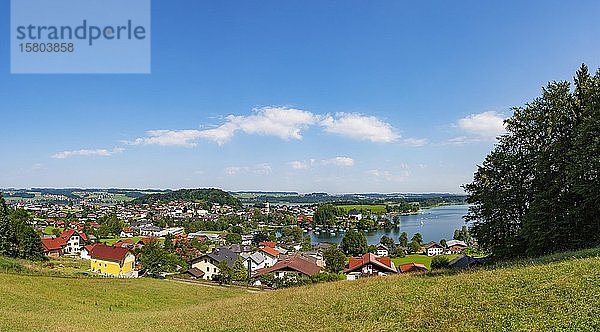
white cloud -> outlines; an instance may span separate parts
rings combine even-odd
[[[236,125],[232,123],[227,123],[215,128],[199,131],[199,137],[215,142],[219,145],[222,145],[231,139],[234,135],[236,130],[238,129]]]
[[[224,169],[225,174],[229,176],[236,176],[245,173],[253,173],[259,175],[267,175],[272,173],[272,167],[267,163],[261,163],[251,167],[245,166],[229,166]]]
[[[235,176],[241,173],[242,172],[247,171],[248,169],[247,167],[233,166],[229,166],[231,167],[226,167],[224,170],[225,174],[229,176]]]
[[[127,141],[123,143],[134,145],[149,145],[172,146],[180,146],[191,147],[197,145],[194,141],[202,135],[201,131],[197,130],[151,130],[146,132],[148,137],[138,138],[133,141]]]
[[[297,160],[291,161],[287,163],[292,169],[301,170],[307,169],[311,168],[315,166],[326,166],[349,167],[353,166],[355,162],[353,158],[349,157],[341,156],[332,158],[319,160],[315,159],[303,160]]]
[[[419,147],[427,145],[428,141],[427,139],[423,138],[407,138],[402,140],[402,144],[415,147]]]
[[[305,161],[295,160],[296,161],[292,161],[288,162],[288,164],[291,168],[299,170],[306,169],[310,168],[309,167],[309,163]]]
[[[458,127],[470,134],[482,139],[493,140],[498,136],[505,132],[505,128],[503,122],[505,118],[499,113],[492,111],[488,111],[483,113],[473,114],[459,120],[458,121]]]
[[[262,175],[267,175],[271,173],[272,171],[272,170],[271,166],[267,163],[262,163],[264,164],[259,164],[255,166],[254,165],[253,171],[254,173]]]
[[[334,116],[326,116],[320,123],[326,132],[336,134],[342,136],[360,140],[367,140],[372,142],[387,143],[396,141],[400,136],[391,125],[373,116],[368,116],[355,113],[338,113]]]
[[[125,150],[122,148],[115,148],[111,150],[105,149],[85,149],[59,152],[51,156],[52,158],[57,159],[64,159],[75,156],[96,156],[107,157],[119,153],[123,152]]]
[[[327,165],[333,165],[341,167],[350,167],[354,165],[354,161],[352,158],[348,157],[336,157],[334,158],[328,159],[321,161],[322,164]]]
[[[365,173],[373,177],[378,181],[398,182],[402,182],[406,180],[410,176],[410,172],[407,170],[408,166],[403,163],[400,168],[405,169],[397,172],[392,172],[388,170],[374,169],[368,171]]]
[[[138,138],[132,141],[125,141],[126,144],[135,145],[183,146],[190,147],[197,145],[197,139],[205,139],[222,145],[231,140],[238,131],[251,135],[273,136],[285,140],[302,140],[302,131],[314,126],[319,126],[326,132],[354,139],[383,143],[393,142],[399,140],[400,136],[392,126],[376,117],[353,113],[338,113],[334,115],[318,115],[311,112],[293,108],[283,107],[264,107],[253,109],[251,115],[228,115],[223,124],[208,129],[168,130],[151,130],[146,132],[146,137]],[[408,145],[419,146],[426,144],[426,139],[406,138],[403,143]]]
[[[306,111],[291,108],[277,107],[267,107],[253,110],[256,114],[249,116],[230,116],[226,119],[232,123],[236,123],[240,129],[249,134],[256,134],[276,136],[283,139],[302,139],[301,130],[317,122],[317,118],[313,113]]]
[[[285,140],[294,139],[298,140],[302,139],[301,131],[318,122],[318,117],[310,112],[292,108],[282,107],[265,107],[252,110],[254,114],[247,116],[240,116],[230,115],[226,117],[226,123],[215,128],[204,130],[201,133],[201,137],[217,142],[220,145],[225,143],[231,139],[238,130],[248,134],[255,134],[269,136],[274,136]]]
[[[152,130],[147,132],[147,137],[138,138],[126,144],[139,145],[184,146],[190,147],[198,144],[195,141],[201,138],[215,142],[220,145],[224,144],[233,138],[236,132],[240,131],[249,134],[253,134],[269,136],[274,136],[286,140],[293,139],[298,140],[302,139],[302,130],[318,122],[318,117],[310,112],[292,108],[282,107],[265,107],[261,108],[253,109],[253,114],[248,116],[242,116],[230,115],[225,118],[225,123],[219,126],[213,128],[201,130]]]

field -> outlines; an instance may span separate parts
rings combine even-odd
[[[347,213],[352,210],[355,209],[359,211],[363,210],[364,211],[370,211],[371,213],[378,214],[385,213],[386,211],[386,206],[382,204],[378,204],[380,205],[337,205],[336,207],[343,209],[345,213]]]
[[[69,277],[81,276],[81,273],[87,271],[90,267],[89,262],[76,258],[69,258],[65,257],[57,258],[53,258],[47,261],[41,262],[34,262],[23,260],[10,259],[0,256],[0,273],[18,273],[30,275],[56,276]]]
[[[54,229],[58,229],[61,233],[64,229],[62,228],[57,228],[53,226],[48,226],[44,228],[43,233],[43,234],[48,235],[53,235],[53,233]]]
[[[112,245],[118,241],[121,240],[130,240],[134,242],[135,243],[136,243],[143,237],[137,236],[136,237],[126,238],[115,237],[109,238],[103,238],[98,241],[107,245]]]
[[[482,331],[518,330],[529,331],[594,331],[600,328],[600,249],[548,257],[534,261],[523,261],[487,269],[451,274],[405,275],[335,282],[269,292],[251,291],[241,288],[226,288],[168,280],[141,279],[63,278],[0,273],[0,330],[31,331],[69,331],[76,330],[99,331],[142,330],[176,331],[195,330],[218,331],[296,331],[300,330],[345,331],[365,330],[398,331],[424,331],[437,330]]]
[[[423,264],[429,269],[430,269],[431,261],[433,257],[427,256],[428,255],[414,254],[409,254],[404,257],[392,258],[392,260],[394,263],[396,267],[403,264],[410,263],[416,263]],[[451,260],[457,257],[459,255],[444,255],[447,257]]]

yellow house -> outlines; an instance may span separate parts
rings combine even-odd
[[[90,259],[91,269],[95,272],[105,275],[119,277],[130,277],[134,275],[135,257],[128,248],[109,246],[102,244],[97,244],[90,248]]]

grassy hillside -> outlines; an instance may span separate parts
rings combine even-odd
[[[600,328],[600,250],[594,250],[550,257],[533,262],[523,261],[491,269],[446,275],[412,276],[405,275],[328,283],[271,292],[249,292],[243,289],[211,287],[166,280],[130,280],[38,277],[0,273],[0,330],[48,330],[52,331],[89,330],[163,330],[167,331],[198,330],[264,331],[299,330],[349,331],[353,330],[422,331],[436,330],[479,331],[519,330],[530,331],[592,331]]]

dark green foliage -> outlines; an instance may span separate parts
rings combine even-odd
[[[0,195],[0,217],[7,216],[9,212],[9,210],[5,200],[2,195],[1,193]]]
[[[228,266],[226,261],[221,261],[217,266],[219,269],[219,275],[215,276],[219,283],[222,284],[230,284],[232,280],[232,269]]]
[[[314,214],[314,220],[316,224],[327,225],[335,225],[336,217],[344,215],[344,210],[335,206],[331,204],[324,204],[319,206],[316,210]]]
[[[464,226],[460,229],[456,229],[454,232],[453,239],[463,241],[467,243],[471,240],[471,235],[467,227],[465,226]]]
[[[238,258],[234,263],[230,271],[232,281],[240,283],[249,281],[248,280],[248,271],[244,265],[242,259]]]
[[[40,238],[30,225],[25,223],[4,217],[0,217],[0,255],[16,258],[20,258],[34,260],[39,260],[43,259],[43,252]]]
[[[411,213],[413,213],[419,211],[420,207],[419,203],[400,202],[392,205],[386,205],[386,212]]]
[[[393,240],[393,239],[389,237],[384,235],[385,236],[382,236],[380,240],[380,244],[382,244],[388,248],[388,256],[393,258],[396,257],[400,256],[404,256],[404,252],[399,248],[397,248],[397,246]]]
[[[431,268],[434,269],[440,269],[447,268],[449,267],[450,259],[446,256],[443,255],[433,256],[431,263]]]
[[[144,269],[149,273],[172,272],[176,272],[178,266],[185,268],[185,263],[178,257],[175,254],[167,252],[160,244],[158,240],[154,240],[145,245],[137,251],[137,258]]]
[[[340,248],[346,255],[355,256],[359,256],[367,252],[368,247],[366,238],[363,232],[357,232],[351,229],[345,234],[341,241]]]
[[[285,243],[298,243],[302,242],[303,238],[303,229],[297,226],[292,226],[290,227],[284,227],[281,232],[282,236],[280,240]]]
[[[395,244],[392,238],[389,237],[384,235],[384,236],[381,237],[380,242],[381,244],[385,245],[388,249],[392,247],[394,247]]]
[[[471,206],[467,219],[474,222],[472,232],[479,244],[497,258],[506,258],[522,256],[537,256],[551,252],[591,247],[600,245],[600,162],[600,73],[591,76],[583,64],[575,76],[575,90],[571,91],[569,82],[553,82],[543,89],[542,95],[522,108],[515,108],[513,116],[506,120],[507,134],[501,136],[495,148],[486,158],[475,174],[473,182],[465,186]]]
[[[163,246],[165,251],[169,252],[173,252],[175,248],[174,243],[173,244],[174,237],[171,233],[167,233],[164,240],[164,244]]]
[[[411,241],[414,242],[419,243],[417,244],[422,244],[422,235],[419,233],[415,233],[412,238]]]
[[[413,253],[416,253],[420,251],[421,249],[421,245],[419,242],[413,241],[408,244],[408,250]]]
[[[341,280],[345,280],[345,275],[341,273],[318,273],[310,277],[293,275],[287,275],[281,278],[277,278],[271,273],[263,275],[259,278],[262,285],[274,288],[283,288],[307,285],[315,283],[328,282]]]
[[[343,251],[336,247],[332,245],[323,252],[323,256],[325,261],[327,271],[333,273],[338,273],[343,270],[346,263],[346,257]]]
[[[117,218],[116,214],[112,213],[99,218],[97,222],[101,225],[97,232],[96,236],[99,238],[104,238],[114,236],[119,236],[125,225],[122,221]]]
[[[234,233],[228,233],[226,236],[226,241],[231,244],[241,244],[242,240],[242,236],[240,234]]]
[[[400,246],[404,247],[408,247],[408,237],[406,232],[402,232],[399,238],[399,242]]]
[[[135,204],[148,204],[162,202],[178,201],[179,200],[194,202],[200,202],[205,204],[205,207],[209,207],[216,203],[222,205],[227,205],[236,207],[241,206],[240,201],[236,199],[228,193],[222,190],[213,188],[209,189],[182,189],[170,192],[146,195],[131,201]]]
[[[0,199],[0,255],[16,258],[20,258],[34,260],[42,260],[44,257],[40,238],[31,226],[27,223],[29,219],[28,213],[24,210],[17,210],[11,211],[7,208],[3,199]]]

